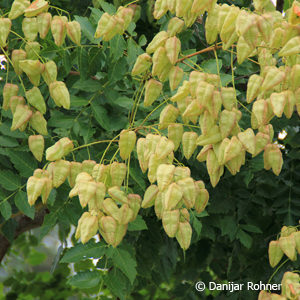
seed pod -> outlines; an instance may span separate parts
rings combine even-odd
[[[21,104],[17,105],[15,112],[13,116],[12,126],[11,127],[11,131],[13,131],[20,128],[22,125],[27,124],[28,120],[32,117],[32,112],[27,105],[24,105]]]
[[[48,10],[48,5],[49,5],[47,1],[43,0],[34,0],[36,1],[32,2],[30,6],[25,9],[25,17],[34,17],[38,15],[43,12]]]
[[[282,93],[272,93],[270,99],[271,106],[273,111],[276,116],[281,117],[283,113],[286,102],[286,93],[284,92],[280,92]]]
[[[193,207],[195,203],[196,197],[196,189],[194,181],[191,177],[189,177],[177,181],[177,183],[180,187],[183,193],[183,199],[185,206],[189,209]]]
[[[272,268],[273,268],[279,263],[282,258],[284,254],[280,247],[279,242],[277,241],[271,241],[269,244],[269,250],[268,248],[269,258],[269,262]]]
[[[168,187],[164,196],[163,203],[163,209],[167,211],[170,211],[177,207],[177,206],[182,199],[183,195],[182,189],[181,188],[177,183],[173,182]]]
[[[220,119],[219,122],[222,139],[226,138],[230,134],[236,123],[236,115],[234,111],[223,110],[220,115]]]
[[[38,31],[40,36],[40,38],[45,39],[49,31],[51,24],[52,19],[52,15],[49,13],[42,13],[37,16]]]
[[[47,135],[48,134],[47,129],[47,122],[43,116],[39,111],[37,111],[32,114],[32,115],[29,122],[30,122],[30,126],[40,134],[45,135]]]
[[[80,204],[82,207],[82,208],[86,207],[87,204],[96,196],[97,184],[96,182],[92,181],[88,181],[84,182],[78,182],[78,193]],[[103,208],[103,204],[102,202],[102,206]]]
[[[73,188],[75,184],[75,180],[78,174],[82,172],[81,167],[82,169],[82,167],[81,163],[73,161],[71,162],[70,163],[70,172],[68,178],[69,185]]]
[[[54,16],[51,22],[51,30],[54,40],[54,41],[57,46],[61,46],[63,43],[65,39],[66,33],[66,29],[67,19],[66,21],[63,17],[55,16]]]
[[[291,38],[283,47],[279,52],[278,55],[281,56],[289,56],[293,55],[298,54],[300,53],[300,37],[298,36]]]
[[[46,110],[46,105],[43,97],[39,89],[40,88],[34,87],[30,90],[26,91],[25,95],[26,95],[27,102],[33,106],[43,114],[45,114]]]
[[[149,44],[146,49],[146,51],[148,54],[152,54],[153,53],[160,47],[164,45],[166,40],[167,40],[169,36],[167,32],[165,31],[161,31],[157,34],[156,34],[152,41]]]
[[[5,48],[7,40],[9,33],[11,29],[11,24],[12,26],[11,20],[8,18],[0,18],[0,46]]]
[[[98,229],[98,220],[97,216],[93,215],[89,213],[89,216],[85,217],[81,224],[80,231],[80,235],[81,241],[84,245],[86,243],[97,233]]]
[[[106,191],[106,187],[105,187],[104,183],[100,182],[96,182],[96,192],[94,197],[89,200],[88,205],[89,211],[93,211],[98,212],[102,209],[102,206],[104,199]]]
[[[9,107],[12,112],[12,114],[14,114],[16,109],[17,105],[22,104],[20,105],[25,105],[25,99],[21,96],[13,96],[10,98]]]
[[[245,59],[249,57],[253,50],[253,49],[246,41],[243,36],[240,36],[238,40],[237,47],[237,59],[239,64],[242,64]]]
[[[268,135],[261,132],[259,132],[256,134],[255,141],[255,152],[253,156],[254,157],[260,153],[269,142],[269,137]]]
[[[103,201],[102,206],[103,211],[106,213],[106,214],[112,216],[119,224],[120,218],[120,210],[116,203],[111,198],[107,198]]]
[[[170,71],[169,76],[169,80],[170,88],[172,91],[176,89],[180,83],[183,77],[184,73],[182,69],[178,66],[173,66]]]
[[[139,211],[139,210],[141,206],[142,199],[141,198],[138,194],[128,194],[127,198],[128,198],[129,203],[128,203],[130,208],[133,212],[133,216],[132,217],[129,221],[131,222],[135,220]]]
[[[178,148],[181,142],[183,133],[183,128],[182,124],[178,124],[174,123],[175,124],[169,124],[168,129],[168,139],[172,141],[174,145],[174,149],[172,150],[176,151]]]
[[[27,181],[27,186],[26,184],[28,202],[30,206],[34,205],[37,199],[41,194],[45,183],[45,179],[43,178],[38,178],[34,176],[31,176]]]
[[[200,135],[197,139],[196,144],[202,146],[208,145],[209,144],[213,144],[217,143],[222,140],[221,134],[220,131],[219,126],[215,125],[209,132],[207,135]]]
[[[58,187],[65,182],[66,178],[68,177],[70,173],[71,165],[69,161],[63,160],[58,160],[58,161],[50,163],[48,167],[48,171],[51,173],[53,182],[53,186],[56,188]]]
[[[66,29],[68,37],[72,40],[72,42],[79,46],[80,46],[81,38],[81,28],[80,23],[76,21],[71,21],[73,22],[68,22],[66,25]]]
[[[162,215],[162,219],[163,227],[168,236],[172,238],[175,237],[177,231],[179,226],[179,220],[180,214],[178,208],[177,210],[169,211],[164,211]]]
[[[210,131],[212,127],[216,125],[215,122],[215,121],[211,114],[206,110],[203,112],[205,113],[200,115],[199,123],[200,125],[202,134],[207,135]]]
[[[37,18],[33,17],[35,18],[24,18],[22,22],[22,30],[26,39],[27,39],[30,41],[34,41],[36,38],[38,33],[38,29]]]
[[[90,175],[92,175],[94,167],[95,167],[96,163],[94,160],[84,160],[82,163],[82,172],[85,172],[89,174]]]
[[[142,53],[144,54],[139,55],[136,61],[131,73],[133,77],[134,76],[139,75],[144,73],[149,69],[152,64],[152,59],[150,55],[146,53]]]
[[[155,205],[154,207],[155,213],[158,219],[162,219],[162,215],[164,210],[163,209],[163,205],[165,192],[160,192],[157,195],[156,199],[155,197]]]
[[[188,0],[184,2],[180,1],[176,1],[176,16],[180,17],[184,17],[191,9],[192,8],[193,0]]]
[[[122,33],[127,29],[133,18],[134,14],[134,10],[132,8],[128,7],[119,6],[118,10],[117,11],[116,16],[120,17],[123,20],[124,24],[122,30],[121,29],[120,34],[124,34]]]
[[[222,102],[225,109],[230,111],[231,110],[237,105],[236,94],[234,88],[230,87],[222,87],[221,92]]]
[[[274,130],[272,125],[270,124],[267,125],[258,127],[258,131],[263,133],[267,135],[269,138],[269,143],[271,143],[273,139],[274,135]]]
[[[121,158],[124,160],[128,159],[131,153],[135,146],[136,140],[136,135],[134,131],[124,130],[122,130],[120,134],[119,142],[120,154]]]
[[[233,136],[230,141],[226,147],[224,151],[224,159],[223,163],[225,163],[229,161],[237,156],[241,153],[243,147],[242,144],[239,139],[235,136]]]
[[[145,173],[148,167],[148,158],[146,161],[145,155],[146,139],[144,138],[139,138],[137,142],[137,155],[139,162],[140,167],[143,173]]]
[[[174,173],[174,181],[177,182],[179,180],[190,177],[191,176],[191,172],[189,168],[187,167],[176,167]]]
[[[284,113],[287,118],[290,119],[294,111],[294,107],[296,103],[296,99],[294,93],[292,91],[286,90],[288,91],[284,91],[286,100],[286,103],[284,107]]]
[[[281,71],[275,67],[269,67],[266,74],[265,78],[261,87],[261,91],[264,92],[271,89],[277,85],[285,79],[285,73],[282,71]]]
[[[44,148],[44,139],[42,135],[31,135],[30,137],[29,135],[28,142],[29,148],[32,153],[37,160],[41,162],[43,156]]]
[[[199,116],[203,113],[204,109],[199,100],[195,99],[188,104],[186,108],[182,114],[182,118],[188,121],[190,120],[193,121],[193,117],[197,122]],[[177,103],[178,105],[178,100]]]
[[[279,239],[279,245],[281,249],[284,253],[290,260],[295,261],[297,258],[296,248],[296,244],[294,239],[293,236],[289,235],[291,236],[283,237],[281,236]]]
[[[170,140],[169,140],[165,137],[161,137],[159,141],[156,146],[155,153],[158,159],[161,160],[165,159],[169,155],[173,152],[174,148],[174,143]]]
[[[65,108],[65,109],[69,109],[70,107],[70,95],[68,90],[64,82],[60,81],[53,81],[49,86],[49,88],[50,94],[56,105],[60,107],[61,106]]]
[[[23,14],[26,8],[29,7],[30,3],[30,1],[26,0],[14,0],[11,6],[11,9],[9,13],[8,18],[12,20],[15,19]]]
[[[155,19],[160,19],[168,10],[168,1],[164,0],[157,0],[156,2],[155,0],[154,12],[153,10],[153,15]]]
[[[295,241],[296,247],[296,251],[297,249],[298,254],[300,254],[300,231],[295,231],[297,232],[294,232],[291,234],[293,237]]]
[[[189,95],[190,91],[190,82],[185,80],[182,85],[183,86],[180,86],[177,92],[173,97],[172,95],[171,101],[176,102],[177,102],[184,99]]]
[[[19,87],[18,86],[14,84],[6,83],[3,88],[3,103],[2,108],[5,110],[7,110],[9,107],[11,97],[16,96],[17,96],[19,89]]]
[[[49,161],[53,161],[58,160],[64,156],[68,155],[73,149],[74,147],[73,142],[68,138],[66,137],[61,139],[52,146],[47,149],[46,152],[46,159]]]
[[[110,174],[109,173],[109,165],[99,164],[95,164],[92,171],[92,176],[96,182],[103,182],[108,183]]]
[[[209,198],[209,194],[207,190],[205,188],[203,181],[196,181],[195,183],[196,191],[195,206],[194,206],[197,212],[198,213],[199,213],[203,212],[208,202]]]
[[[198,135],[194,132],[184,132],[182,138],[182,143],[184,156],[188,159],[190,158],[196,149],[197,145],[196,140],[197,142]]]
[[[145,107],[150,106],[151,106],[154,101],[158,98],[162,90],[162,83],[153,79],[150,79],[145,85],[145,92],[144,105]]]
[[[187,250],[189,248],[191,240],[192,233],[192,229],[189,223],[190,222],[180,222],[179,225],[178,230],[176,234],[176,238],[180,246],[183,250]]]
[[[208,44],[212,44],[216,41],[218,34],[218,27],[216,26],[218,18],[219,12],[219,7],[217,4],[214,9],[210,11],[207,15],[207,18],[205,24],[205,31],[206,39]]]
[[[162,191],[172,182],[175,169],[175,165],[161,164],[157,167],[156,178],[157,176],[157,183],[159,191]]]
[[[269,144],[265,147],[264,158],[264,166],[266,170],[270,170],[268,169],[272,168],[274,174],[278,176],[280,173],[283,163],[282,154],[280,150],[277,145],[273,144]]]
[[[99,20],[97,26],[96,31],[94,36],[95,38],[99,38],[103,36],[108,30],[112,30],[106,25],[111,25],[109,24],[112,17],[108,13],[104,13]]]
[[[198,157],[196,157],[199,162],[203,162],[206,161],[208,152],[209,151],[212,149],[212,145],[210,144],[211,145],[207,145],[203,147],[197,156]]]
[[[238,137],[241,142],[243,146],[249,153],[254,154],[255,152],[255,135],[252,129],[250,128],[249,127],[246,131],[238,133]]]
[[[44,69],[44,65],[38,60],[21,60],[19,63],[20,68],[24,71],[33,85],[38,86],[40,82],[40,75],[43,71]]]
[[[37,42],[30,42],[30,41],[26,44],[25,48],[27,56],[26,55],[27,59],[34,60],[38,59],[40,50],[40,44]]]
[[[179,112],[177,108],[170,104],[169,104],[161,111],[160,116],[159,125],[159,129],[166,129],[170,123],[174,123],[176,120],[178,116]]]
[[[144,196],[143,201],[141,205],[142,208],[148,208],[154,205],[155,201],[156,198],[159,191],[157,186],[155,185],[150,185],[146,190]]]
[[[204,81],[200,81],[197,87],[196,93],[197,99],[201,102],[199,103],[207,109],[207,110],[211,111],[211,104],[210,106],[213,97],[214,87],[213,85],[208,83]]]
[[[184,21],[176,17],[174,17],[169,21],[168,26],[167,33],[168,33],[170,37],[174,36],[182,31],[182,30],[184,26]],[[172,2],[174,2],[173,0]]]
[[[121,163],[115,162],[110,165],[111,186],[122,186],[122,184],[125,178],[127,169],[126,165],[123,163]]]
[[[54,61],[51,60],[44,64],[44,70],[42,74],[44,80],[48,86],[52,83],[57,81],[57,67]]]
[[[17,75],[21,75],[22,74],[22,70],[19,65],[19,61],[27,59],[26,58],[26,52],[24,50],[20,49],[18,50],[14,50],[13,49],[11,58],[12,62],[15,72]]]
[[[260,100],[256,100],[253,105],[252,110],[252,111],[256,118],[259,126],[267,124],[268,110],[268,102],[262,99]]]
[[[152,76],[158,76],[158,79],[162,82],[166,81],[169,77],[169,73],[172,67],[172,65],[167,55],[167,51],[166,51],[165,47],[159,47],[155,52],[153,56]]]
[[[154,154],[150,154],[149,158],[148,169],[149,167],[148,174],[148,178],[150,182],[151,183],[155,182],[157,177],[156,178],[157,169],[160,163],[160,161],[157,157],[157,155],[153,153]]]
[[[112,216],[102,216],[99,220],[99,229],[102,236],[107,243],[112,245],[113,243],[114,245],[116,231],[117,227],[117,223]]]
[[[112,198],[114,200],[120,202],[124,204],[128,204],[128,200],[126,194],[117,186],[115,186],[108,189],[108,193]]]
[[[167,39],[165,43],[166,54],[170,61],[173,65],[177,62],[178,56],[181,50],[181,44],[180,40],[176,37],[175,36]]]
[[[224,20],[224,22],[221,30],[220,33],[221,40],[226,43],[229,40],[232,35],[236,30],[235,26],[237,17],[238,17],[240,10],[239,8],[234,6],[230,6],[229,10]]]

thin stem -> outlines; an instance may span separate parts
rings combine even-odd
[[[104,281],[102,277],[101,283],[99,288],[97,300],[99,300],[101,297],[100,293],[103,287]],[[107,257],[105,257],[106,259],[104,269],[105,271],[107,266],[107,260],[108,262]]]
[[[130,5],[135,3],[139,1],[140,0],[135,0],[125,5],[124,7],[128,7]]]
[[[220,91],[222,87],[221,77],[220,76],[220,71],[218,58],[217,53],[215,49],[213,49],[216,61],[217,68],[217,72],[219,77]]]
[[[126,185],[125,190],[126,188],[126,193],[128,193],[129,180],[130,172],[130,164],[131,154],[128,159],[127,172]]]
[[[0,202],[0,205],[7,201],[8,200],[14,195],[21,190],[27,185],[25,184],[21,186],[11,194],[4,199]]]
[[[58,12],[59,11],[66,13],[68,16],[69,20],[71,20],[71,18],[69,12],[65,10],[55,6],[49,5],[49,8],[53,8],[54,9]]]
[[[286,259],[282,264],[278,266],[276,270],[275,270],[271,276],[268,281],[268,285],[272,280],[273,278],[283,265],[287,263],[289,260],[290,259]]]
[[[83,145],[80,146],[73,149],[71,152],[87,147],[97,144],[104,143],[108,143],[113,142],[113,141],[114,140],[100,140],[102,141],[98,141]],[[114,141],[115,142],[116,142],[118,141]]]
[[[131,123],[130,127],[131,126],[135,125],[134,124],[135,119],[139,104],[141,100],[145,87],[145,85],[143,85],[143,87],[138,98],[137,102],[135,106],[135,110],[134,113]]]

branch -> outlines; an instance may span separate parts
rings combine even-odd
[[[80,72],[76,71],[70,71],[69,74],[72,75],[80,76]],[[90,76],[90,78],[94,80],[98,80],[96,76]]]
[[[45,215],[49,213],[49,210],[44,206],[43,205],[40,209],[36,211],[34,219],[32,219],[24,215],[15,214],[14,220],[17,222],[17,225],[14,238],[15,239],[20,235],[25,232],[35,228],[40,227],[43,223]],[[11,244],[6,238],[3,234],[0,234],[0,264],[9,249],[11,245]]]

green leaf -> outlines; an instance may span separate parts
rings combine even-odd
[[[126,49],[126,43],[123,37],[119,35],[117,35],[109,42],[110,44],[110,54],[114,62],[115,62],[120,58],[122,57],[124,52]]]
[[[26,193],[20,190],[15,196],[14,199],[15,204],[18,209],[27,216],[32,219],[34,219],[35,213],[35,207],[33,206],[31,207],[28,202]]]
[[[226,86],[230,83],[232,82],[232,75],[223,73],[220,74],[220,75],[222,86]]]
[[[0,203],[0,211],[5,220],[7,220],[11,217],[12,211],[10,203],[6,200],[6,201]]]
[[[199,222],[199,220],[194,214],[192,220],[192,225],[197,235],[197,238],[199,238],[202,230],[202,224],[200,220]]]
[[[26,138],[26,134],[24,132],[16,131],[11,131],[10,128],[11,124],[9,122],[5,122],[0,125],[0,131],[3,135],[15,138]]]
[[[253,240],[251,236],[244,231],[240,229],[239,228],[237,235],[237,237],[244,246],[249,249],[251,248]]]
[[[60,263],[71,263],[76,262],[87,259],[88,258],[98,258],[102,257],[105,253],[107,247],[104,243],[100,243],[88,242],[90,243],[84,244],[80,243],[69,249],[67,251],[64,255],[60,261]]]
[[[88,289],[96,286],[99,285],[101,276],[99,271],[84,271],[86,272],[81,272],[70,278],[67,282],[68,284],[76,287],[80,289]]]
[[[244,225],[240,225],[241,228],[249,232],[256,233],[263,233],[260,228],[254,225],[246,224]]]
[[[237,227],[234,217],[230,216],[225,216],[220,219],[220,227],[222,234],[222,236],[227,235],[229,236],[231,241],[233,241],[234,238],[236,233]]]
[[[115,14],[116,12],[116,10],[115,6],[103,0],[98,0],[98,1],[101,6],[103,10],[111,15]]]
[[[89,66],[88,59],[88,53],[86,49],[87,48],[81,47],[79,48],[78,49],[78,60],[80,76],[80,79],[83,80],[87,79],[88,75],[88,70]]]
[[[42,223],[39,239],[42,240],[42,239],[56,224],[56,223],[58,216],[56,212],[53,212],[45,216],[43,224]]]
[[[112,260],[115,266],[121,270],[127,277],[130,281],[132,285],[137,275],[137,273],[136,268],[137,264],[135,259],[130,253],[123,249],[119,248],[109,248],[110,252],[111,253],[107,253],[107,254]]]
[[[9,191],[14,191],[20,187],[21,186],[21,182],[20,177],[9,170],[0,170],[0,185],[5,189]]]
[[[110,104],[111,103],[114,105],[119,106],[128,110],[131,110],[133,106],[133,101],[132,99],[125,96],[121,96],[121,97],[114,99],[110,100]]]
[[[142,217],[143,216],[137,215],[137,218],[132,222],[128,224],[128,231],[136,231],[147,230],[148,228],[145,222]]]
[[[19,146],[19,144],[16,139],[11,137],[5,136],[0,136],[0,146],[5,147],[15,147]]]
[[[119,80],[123,79],[124,76],[128,70],[128,66],[125,57],[120,58],[117,62],[113,63],[110,64],[108,72],[108,77],[110,80],[110,84],[111,84]]]
[[[106,130],[110,130],[110,125],[109,125],[111,121],[108,117],[108,115],[106,110],[104,107],[93,102],[92,101],[91,106],[92,110],[94,114],[94,116],[96,120],[102,128]]]
[[[144,191],[146,190],[146,184],[144,180],[143,181],[142,173],[139,167],[138,169],[137,166],[133,166],[135,167],[130,167],[130,173],[129,173],[131,178],[138,184],[140,188]]]
[[[203,68],[205,72],[211,73],[214,74],[218,74],[218,70],[216,60],[214,59],[210,59],[205,61],[201,64],[201,68]],[[219,70],[221,70],[222,66],[222,60],[218,60],[219,66]]]
[[[38,166],[37,162],[33,157],[33,156],[26,152],[22,152],[11,150],[7,150],[8,155],[13,163],[15,168],[20,172],[20,175],[26,178],[30,177]]]
[[[78,80],[72,87],[72,88],[77,89],[83,91],[96,92],[100,90],[101,90],[102,86],[100,82],[95,80],[89,79],[85,80]]]
[[[27,258],[28,263],[33,266],[36,266],[40,264],[44,261],[46,260],[47,256],[45,253],[39,252],[34,249],[32,249],[29,254]]]

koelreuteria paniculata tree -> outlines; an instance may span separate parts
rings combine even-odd
[[[67,156],[77,150],[103,141],[76,147],[68,137],[63,137],[45,151],[45,157],[48,162],[43,169],[37,169],[27,182],[28,203],[33,206],[40,196],[45,205],[52,189],[60,186],[67,180],[70,187],[69,198],[77,196],[84,211],[78,223],[75,237],[85,243],[100,231],[101,238],[114,247],[118,246],[125,235],[129,223],[135,220],[141,208],[145,209],[154,206],[157,218],[161,219],[164,230],[169,237],[176,238],[182,249],[189,249],[192,233],[190,214],[194,210],[199,213],[205,210],[209,197],[203,181],[194,181],[190,169],[175,158],[174,153],[180,150],[188,161],[196,153],[198,162],[205,162],[212,186],[216,187],[226,168],[234,176],[245,162],[246,152],[254,157],[263,152],[264,168],[279,176],[283,162],[281,150],[275,141],[273,128],[270,122],[273,118],[291,118],[294,112],[300,114],[300,3],[296,1],[284,16],[268,1],[254,1],[254,11],[243,9],[233,5],[218,4],[216,0],[159,0],[154,3],[153,17],[158,20],[166,14],[172,16],[165,31],[159,31],[147,46],[144,53],[139,55],[131,71],[133,78],[141,83],[129,120],[130,125],[109,141],[106,149],[99,162],[92,160],[76,161],[66,160]],[[50,31],[56,46],[63,46],[66,36],[76,45],[81,46],[81,25],[63,15],[54,15],[48,11],[50,4],[44,0],[15,0],[8,15],[0,18],[0,47],[16,73],[15,83],[6,82],[3,92],[2,110],[10,110],[13,116],[11,130],[29,131],[35,133],[28,138],[29,149],[37,160],[41,161],[44,155],[44,136],[48,134],[45,116],[47,106],[38,85],[44,81],[56,106],[68,109],[72,106],[68,89],[63,81],[57,81],[57,67],[55,62],[42,56],[40,42]],[[101,40],[99,47],[116,36],[125,34],[128,27],[139,19],[139,8],[134,2],[117,8],[116,14],[102,13],[94,37]],[[194,63],[187,72],[180,66],[194,56],[209,51],[214,51],[217,67],[218,63],[217,48],[231,53],[232,80],[231,87],[222,85],[220,74],[210,74]],[[243,118],[242,109],[244,105],[237,99],[234,77],[233,58],[235,54],[239,65],[247,59],[258,65],[261,72],[250,76],[247,86],[247,103],[252,103],[250,128],[241,128],[239,121]],[[188,55],[182,55],[180,32],[203,20],[205,15],[205,38],[210,47]],[[284,253],[293,261],[296,251],[300,254],[298,230],[269,244],[270,263],[273,268],[281,259]],[[144,195],[128,193],[129,165],[135,154],[142,172],[147,174],[149,183]],[[16,34],[12,27],[12,20],[22,17],[23,46],[8,53],[5,49],[9,35]],[[159,118],[153,125],[136,124],[136,114],[143,100],[144,107],[153,107],[151,114],[162,107]],[[114,142],[118,142],[119,148],[111,160],[107,162],[105,154]],[[164,102],[156,103],[168,84],[172,97],[164,97]],[[32,84],[32,88],[26,90],[22,80],[26,76]],[[18,81],[23,90],[19,91]]]

